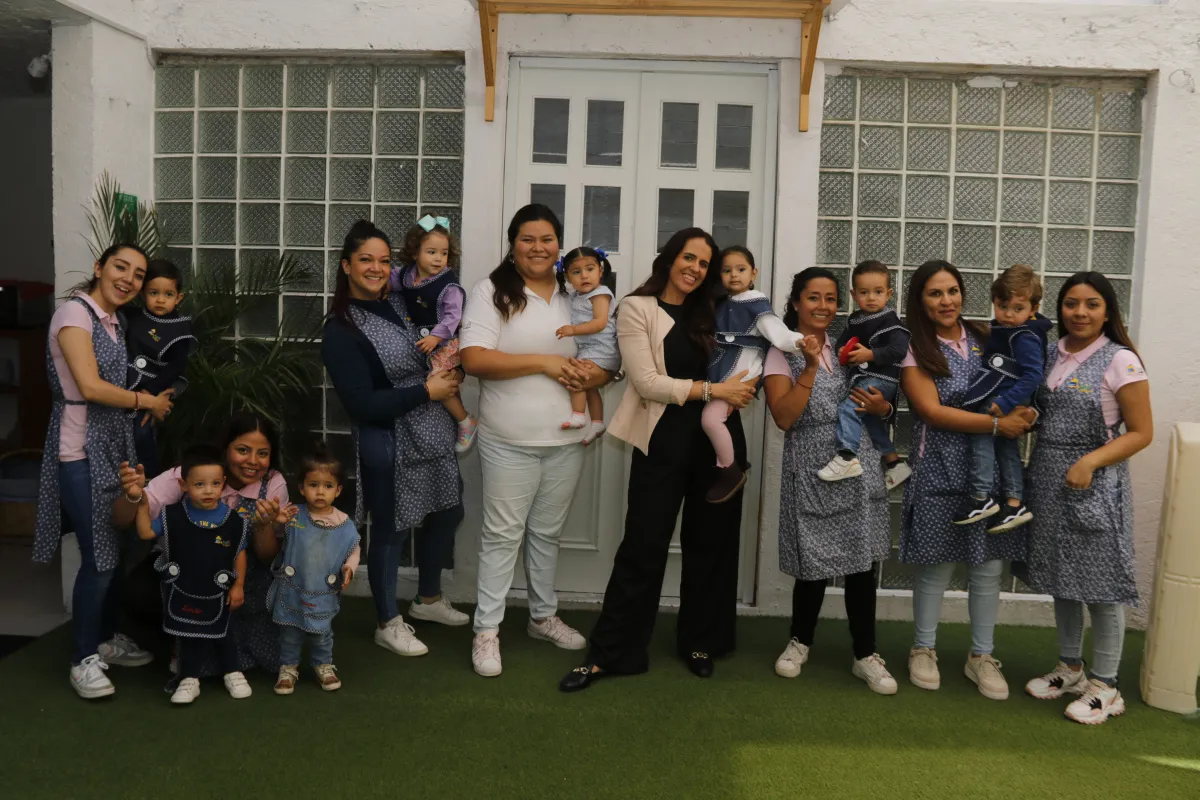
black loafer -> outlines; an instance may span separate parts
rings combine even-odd
[[[712,676],[714,672],[714,665],[712,660],[708,654],[703,652],[693,652],[685,659],[689,668],[697,677],[708,678]]]
[[[573,670],[561,679],[559,685],[560,690],[567,693],[581,691],[588,688],[597,681],[606,676],[604,671],[593,671],[593,664],[585,664]]]

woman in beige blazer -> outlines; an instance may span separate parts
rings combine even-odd
[[[713,290],[719,283],[719,250],[709,233],[692,227],[674,234],[654,261],[651,277],[620,304],[617,327],[623,366],[630,383],[608,431],[633,446],[625,530],[606,592],[602,614],[591,634],[588,662],[565,676],[559,687],[566,692],[583,689],[605,674],[637,674],[648,670],[648,651],[676,520],[683,505],[681,601],[677,627],[677,651],[696,675],[707,678],[713,671],[712,658],[734,650],[741,493],[721,506],[708,503],[704,496],[711,482],[715,453],[700,424],[705,400],[722,399],[738,410],[754,397],[754,381],[743,383],[744,372],[723,383],[708,383],[707,372],[714,332]],[[736,411],[727,421],[740,463],[745,463],[745,437]]]

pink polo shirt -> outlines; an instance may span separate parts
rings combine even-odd
[[[180,482],[181,478],[181,468],[175,467],[160,474],[147,483],[145,491],[148,501],[150,517],[155,517],[160,513],[163,507],[181,502],[184,495]],[[221,501],[231,507],[235,507],[244,499],[257,500],[261,486],[261,481],[257,481],[237,491],[227,483],[222,490]],[[282,507],[288,504],[289,497],[286,480],[279,471],[271,471],[268,476],[266,498],[277,500]]]
[[[978,345],[968,334],[965,327],[960,320],[959,333],[959,338],[955,340],[946,339],[940,336],[937,337],[938,341],[947,345],[965,359],[969,357],[969,351],[973,346],[977,352],[982,352]],[[906,356],[901,364],[902,368],[919,366],[910,347]],[[923,427],[921,440],[918,446],[918,454],[923,455],[924,451],[927,429]]]
[[[773,347],[769,349],[764,362],[763,373],[764,378],[771,375],[784,375],[790,378],[792,374],[791,369],[785,356],[782,352]],[[828,372],[832,372],[833,353],[831,343],[826,335],[822,348],[819,360],[820,366]]]
[[[58,334],[65,327],[78,327],[92,334],[92,321],[88,311],[77,303],[69,301],[62,304],[53,315],[49,331],[49,347],[52,361],[65,397],[69,400],[80,401],[84,399],[70,370],[58,341]],[[59,460],[63,462],[81,460],[87,457],[85,452],[87,409],[86,405],[65,405],[60,426]],[[111,315],[101,309],[88,293],[80,292],[74,296],[81,298],[92,308],[105,330],[114,342],[118,342],[118,321],[115,314]]]
[[[1133,351],[1125,349],[1115,355],[1105,371],[1100,388],[1101,406],[1105,424],[1111,427],[1121,420],[1121,411],[1116,395],[1119,390],[1129,384],[1147,380],[1143,364]],[[1092,355],[1111,340],[1102,333],[1096,341],[1077,353],[1067,353],[1063,338],[1057,342],[1058,359],[1046,379],[1046,386],[1051,389],[1057,389]]]

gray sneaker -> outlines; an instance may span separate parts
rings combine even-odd
[[[153,659],[153,655],[139,647],[131,638],[119,633],[108,641],[98,645],[97,653],[106,664],[112,665],[134,667],[149,664]]]

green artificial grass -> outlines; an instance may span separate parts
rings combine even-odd
[[[1130,632],[1123,667],[1127,714],[1096,728],[1063,719],[1064,701],[1038,702],[1021,693],[1024,680],[1053,666],[1056,648],[1053,630],[1009,627],[997,630],[998,653],[1013,691],[1007,702],[987,701],[961,674],[970,634],[964,625],[943,625],[940,631],[942,690],[928,693],[907,683],[906,663],[911,623],[881,623],[879,648],[901,685],[897,696],[879,697],[850,675],[850,649],[844,621],[822,620],[812,658],[797,680],[777,678],[772,664],[789,636],[785,619],[740,619],[738,653],[718,662],[712,680],[695,679],[672,654],[674,618],[662,615],[652,647],[652,668],[645,676],[606,679],[582,694],[563,695],[555,685],[583,657],[528,638],[524,632],[525,610],[512,607],[502,631],[503,676],[491,680],[475,676],[470,665],[471,628],[417,627],[432,652],[423,658],[401,658],[373,645],[371,602],[350,598],[336,623],[335,655],[344,688],[324,694],[306,667],[294,696],[277,698],[271,691],[273,675],[250,674],[254,697],[234,702],[219,681],[206,681],[194,706],[173,708],[162,688],[168,676],[163,658],[146,668],[110,668],[118,693],[110,701],[84,702],[67,684],[68,628],[64,627],[0,661],[0,796],[7,798],[157,798],[422,798],[800,798],[1200,798],[1200,723],[1149,708],[1140,702],[1137,686],[1143,636]],[[565,611],[563,618],[587,632],[595,614]]]

